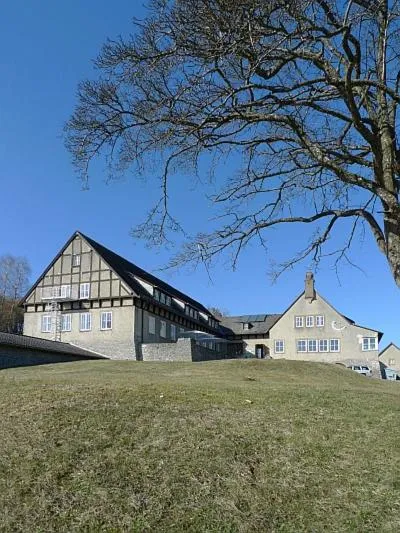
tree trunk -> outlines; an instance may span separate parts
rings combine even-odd
[[[386,238],[386,255],[395,281],[398,287],[400,287],[400,217],[396,214],[387,214],[384,219],[384,223]]]

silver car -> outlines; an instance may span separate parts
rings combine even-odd
[[[366,365],[353,365],[348,367],[350,368],[350,369],[362,375],[368,376],[370,377],[372,376],[372,372],[371,368]]]

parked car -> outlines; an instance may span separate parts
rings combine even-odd
[[[368,376],[371,377],[372,375],[372,371],[370,367],[366,365],[352,365],[347,368],[349,368],[354,371],[362,375]]]

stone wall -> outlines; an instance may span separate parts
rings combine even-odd
[[[54,354],[50,352],[33,349],[28,349],[19,347],[0,345],[0,369],[47,364],[67,362],[72,362],[82,360],[89,360],[92,358],[81,356],[70,356],[66,354]]]
[[[232,357],[221,351],[212,350],[197,343],[194,339],[186,338],[181,338],[176,341],[178,342],[164,343],[160,343],[142,344],[142,357],[143,361],[194,361],[196,362],[212,360],[224,359]]]

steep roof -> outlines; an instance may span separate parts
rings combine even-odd
[[[59,354],[89,358],[100,359],[107,359],[107,357],[101,355],[68,343],[55,341],[28,336],[11,334],[10,333],[0,332],[0,345],[3,345],[13,347],[19,347],[23,349],[35,349],[52,353],[53,354]]]
[[[223,317],[221,323],[223,332],[227,335],[231,334],[240,335],[266,334],[282,315],[278,314],[264,314],[262,315],[244,315]],[[251,328],[246,330],[242,328],[244,323],[251,324]]]
[[[211,315],[210,311],[197,301],[176,289],[172,286],[146,271],[90,238],[80,232],[77,232],[89,245],[93,249],[100,255],[111,268],[137,295],[147,297],[149,296],[148,292],[135,280],[136,276],[160,289],[169,295],[180,299],[208,315]]]
[[[149,298],[149,294],[146,290],[135,278],[135,276],[153,285],[169,295],[178,299],[192,306],[197,310],[212,316],[217,321],[219,321],[208,309],[199,302],[178,290],[172,286],[146,271],[79,231],[76,231],[68,240],[59,252],[20,301],[20,306],[24,303],[28,297],[36,287],[45,274],[55,263],[76,236],[80,236],[108,265],[122,280],[132,291],[134,295],[145,298]]]

